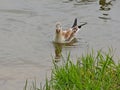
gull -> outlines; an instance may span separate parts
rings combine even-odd
[[[55,38],[55,43],[69,43],[73,41],[71,40],[74,40],[77,33],[83,25],[87,24],[88,23],[84,23],[78,26],[77,23],[77,18],[75,18],[73,25],[73,26],[65,30],[63,30],[60,23],[57,23],[56,26],[56,30],[55,35],[56,33]]]

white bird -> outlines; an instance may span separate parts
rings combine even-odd
[[[65,30],[63,30],[60,23],[57,23],[56,26],[56,31],[55,35],[56,33],[55,39],[55,43],[70,43],[74,38],[75,40],[75,37],[76,33],[80,30],[81,26],[85,25],[86,24],[88,23],[83,23],[83,24],[78,26],[77,23],[77,18],[75,18],[74,23],[72,27]]]

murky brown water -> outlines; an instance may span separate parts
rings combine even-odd
[[[78,18],[79,23],[83,22],[87,22],[88,24],[86,26],[82,27],[77,37],[78,39],[77,45],[73,46],[67,46],[63,48],[62,49],[62,54],[66,54],[66,52],[70,51],[73,58],[75,58],[85,52],[89,49],[94,48],[95,50],[102,49],[100,48],[107,50],[109,46],[114,48],[112,49],[116,49],[116,56],[119,57],[120,52],[120,11],[119,13],[120,5],[120,0],[114,0],[112,1],[112,5],[103,6],[99,5],[99,0],[82,0],[85,2],[79,2],[63,0],[1,0],[0,3],[0,90],[22,90],[26,79],[30,80],[34,80],[35,78],[40,82],[44,81],[47,73],[49,73],[52,65],[52,55],[54,58],[55,54],[55,51],[53,43],[52,43],[54,35],[55,23],[58,21],[62,22],[64,28],[65,28],[72,25],[74,18]]]

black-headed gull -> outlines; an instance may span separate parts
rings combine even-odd
[[[57,23],[56,26],[56,31],[55,35],[56,33],[55,39],[55,43],[69,43],[75,38],[76,34],[80,29],[83,25],[87,24],[88,23],[84,23],[78,26],[77,23],[77,18],[75,18],[74,23],[72,27],[65,30],[63,30],[60,23]]]

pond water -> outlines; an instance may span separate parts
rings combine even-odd
[[[70,46],[66,46],[62,48],[62,54],[66,56],[66,53],[70,51],[71,52],[71,56],[72,58],[76,58],[84,53],[88,51],[88,49],[94,48],[96,50],[101,49],[108,50],[108,47],[112,47],[115,51],[116,58],[119,58],[120,50],[120,11],[119,13],[120,5],[120,0],[112,0],[112,2],[108,3],[103,0],[80,0],[82,1],[76,0],[1,0],[0,3],[0,90],[22,90],[24,86],[25,80],[28,79],[28,81],[36,79],[39,82],[43,82],[45,79],[46,75],[49,75],[52,65],[52,56],[54,59],[55,55],[55,48],[52,42],[54,38],[55,34],[55,25],[58,21],[62,23],[63,27],[63,28],[70,27],[73,23],[74,19],[77,18],[78,20],[78,24],[81,24],[83,22],[87,22],[88,24],[82,27],[80,32],[78,33],[77,37],[78,41],[76,45]]]

